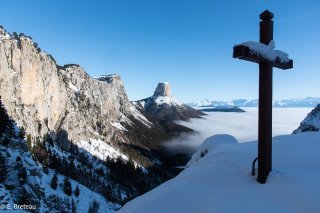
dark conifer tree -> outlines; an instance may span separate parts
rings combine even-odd
[[[18,174],[19,179],[20,183],[21,184],[25,184],[27,179],[27,173],[26,168],[22,166],[19,171]]]
[[[14,124],[15,124],[13,120],[9,117],[9,120],[7,124],[7,133],[10,137],[14,137],[15,139],[16,135]]]
[[[8,128],[8,127],[10,119],[5,108],[2,103],[1,96],[0,98],[0,137]]]
[[[95,213],[99,211],[100,204],[95,200],[90,204],[88,211],[88,213]]]
[[[32,139],[30,133],[29,135],[28,133],[26,142],[29,150],[33,149],[32,148]]]
[[[7,171],[8,173],[7,169],[6,160],[2,153],[0,151],[0,183],[4,182],[6,180],[7,176]]]
[[[26,132],[25,131],[24,127],[19,127],[19,138],[24,139],[25,137]]]
[[[65,193],[66,194],[70,196],[72,193],[72,188],[71,184],[69,180],[69,178],[65,177],[64,180],[63,186],[63,190]]]
[[[75,191],[74,190],[74,194],[77,198],[80,194],[80,190],[77,184]]]
[[[22,186],[19,190],[19,194],[17,200],[17,204],[22,205],[27,205],[31,204],[30,197],[30,196],[25,189],[26,188],[22,188]]]
[[[74,199],[72,199],[71,204],[71,212],[73,213],[77,213],[75,201],[74,203]]]
[[[58,178],[56,174],[55,173],[51,180],[51,184],[50,184],[52,188],[56,190],[58,185]]]

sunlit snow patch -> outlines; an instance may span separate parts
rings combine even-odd
[[[206,139],[198,149],[193,155],[190,161],[188,162],[187,167],[191,166],[193,164],[202,158],[210,152],[211,152],[221,146],[228,146],[234,144],[238,144],[238,142],[236,138],[230,135],[226,134],[220,134],[218,135],[214,135]]]
[[[89,139],[89,141],[86,141],[82,140],[77,143],[78,147],[83,149],[100,159],[102,160],[106,160],[107,158],[114,159],[121,158],[125,160],[126,161],[128,161],[128,157],[120,152],[120,151],[109,145],[103,141],[99,139],[98,140],[94,139]]]
[[[151,128],[152,124],[149,120],[136,109],[134,105],[130,105],[130,109],[134,118],[138,120],[148,127]]]
[[[155,101],[157,104],[158,105],[166,104],[168,105],[181,106],[182,104],[182,103],[171,97],[167,96],[158,96],[155,100]]]
[[[120,130],[124,131],[128,131],[126,128],[121,125],[121,123],[117,122],[110,122],[110,124]]]
[[[69,81],[69,88],[73,90],[74,92],[78,93],[80,90],[73,84]]]

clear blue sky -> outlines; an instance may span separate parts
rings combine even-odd
[[[68,63],[78,63],[92,76],[114,73],[120,74],[125,84],[126,90],[131,101],[151,96],[158,82],[167,81],[171,83],[173,96],[184,102],[191,102],[207,99],[229,100],[236,98],[256,99],[258,95],[258,65],[232,58],[233,45],[250,40],[259,41],[259,14],[267,8],[275,14],[274,38],[277,49],[285,50],[294,60],[294,69],[287,71],[274,69],[274,99],[280,99],[313,96],[320,96],[320,71],[319,67],[320,55],[320,4],[318,0],[244,0],[238,1],[206,0],[107,0],[103,1],[87,0],[48,0],[44,1],[32,0],[2,0],[0,7],[0,23],[10,32],[23,32],[33,38],[43,50],[53,55],[57,62],[61,65]]]

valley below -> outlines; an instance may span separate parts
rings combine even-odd
[[[189,153],[190,156],[202,143],[205,139],[213,135],[220,134],[228,134],[232,135],[241,143],[249,141],[257,140],[258,136],[258,108],[254,107],[241,107],[245,112],[237,113],[239,112],[206,112],[207,115],[203,116],[203,119],[191,119],[188,121],[177,121],[178,124],[182,125],[194,130],[197,133],[191,134],[182,134],[182,136],[173,140],[168,141],[166,144],[167,149],[174,153]],[[307,107],[305,108],[273,108],[273,136],[284,135],[290,134],[299,127],[300,123],[312,109]]]

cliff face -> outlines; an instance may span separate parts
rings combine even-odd
[[[22,35],[11,36],[4,30],[0,28],[0,95],[9,114],[19,125],[24,127],[27,133],[34,137],[43,136],[49,133],[57,143],[68,151],[70,141],[93,154],[97,157],[104,156],[102,160],[106,157],[105,151],[101,148],[103,144],[98,145],[101,151],[95,152],[96,148],[89,144],[88,140],[93,139],[112,146],[129,157],[137,163],[148,167],[154,165],[158,157],[151,151],[161,149],[161,143],[176,136],[181,132],[187,132],[191,130],[175,124],[163,125],[140,108],[129,102],[123,83],[119,75],[106,75],[96,78],[92,78],[78,65],[73,64],[58,66],[52,56],[40,50],[30,37]],[[170,95],[170,89],[169,85],[164,84],[158,88],[158,92],[165,95]]]
[[[63,67],[58,67],[50,55],[38,50],[30,38],[23,36],[17,38],[13,38],[7,34],[4,30],[0,29],[1,38],[0,47],[0,94],[7,109],[9,114],[16,120],[18,124],[26,127],[26,131],[32,135],[43,135],[49,131],[56,132],[64,130],[68,133],[68,139],[75,141],[83,140],[90,138],[102,137],[106,140],[110,140],[114,133],[118,128],[111,124],[122,122],[129,124],[133,122],[126,117],[132,115],[131,105],[125,92],[123,83],[118,75],[110,75],[95,79],[90,77],[79,65],[67,65]],[[139,115],[143,120],[143,115]]]

